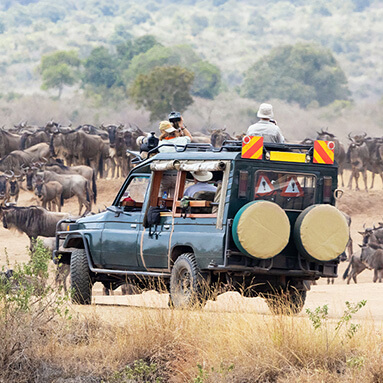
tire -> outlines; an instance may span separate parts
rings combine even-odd
[[[87,305],[91,304],[92,290],[92,280],[85,251],[84,249],[75,249],[72,253],[70,267],[71,282],[72,294],[72,303],[83,305]]]
[[[178,258],[174,264],[171,275],[170,282],[169,306],[175,308],[184,308],[201,307],[205,304],[205,299],[203,299],[202,288],[203,278],[200,273],[193,253],[185,253]]]
[[[266,294],[264,297],[268,306],[270,310],[273,314],[278,314],[293,315],[297,314],[301,312],[304,306],[306,298],[307,292],[306,290],[299,290],[292,288],[288,290],[281,290]]]

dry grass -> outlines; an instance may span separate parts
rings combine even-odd
[[[113,374],[128,365],[132,367],[137,360],[142,360],[145,366],[154,366],[152,380],[139,377],[138,369],[130,369],[132,375],[139,382],[150,381],[177,382],[382,382],[383,363],[382,335],[371,322],[365,322],[354,337],[349,338],[342,332],[335,336],[335,322],[326,322],[323,328],[315,330],[307,317],[261,315],[236,312],[235,307],[227,307],[231,312],[217,313],[194,310],[153,309],[121,307],[109,308],[72,306],[71,310],[73,317],[69,320],[58,317],[41,327],[41,323],[32,323],[32,313],[24,315],[17,323],[17,332],[13,327],[5,329],[1,323],[1,333],[8,332],[5,341],[17,337],[19,346],[24,348],[20,362],[15,369],[18,382],[31,381],[42,382],[73,378],[73,382],[86,382],[101,381],[117,383],[130,381]]]

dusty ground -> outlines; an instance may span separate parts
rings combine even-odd
[[[305,307],[315,308],[320,305],[329,304],[333,316],[338,316],[342,314],[345,300],[356,302],[364,299],[368,301],[367,306],[358,316],[383,321],[383,284],[372,284],[372,271],[367,270],[358,276],[358,284],[347,285],[342,276],[348,262],[341,264],[339,268],[339,276],[335,281],[334,285],[327,285],[327,280],[320,280],[317,286],[313,286],[308,295]],[[375,180],[375,188],[369,192],[361,191],[349,191],[345,189],[345,194],[337,206],[352,217],[351,233],[354,243],[354,250],[358,249],[358,243],[361,243],[361,237],[358,231],[363,231],[363,225],[371,226],[383,220],[383,203],[382,182],[380,178]],[[23,262],[28,260],[26,249],[29,245],[29,241],[26,235],[6,230],[0,224],[0,266],[5,265],[8,257],[11,266],[16,262]],[[101,285],[95,284],[95,302],[139,306],[167,308],[167,297],[153,292],[128,297],[117,295],[110,297],[101,297]],[[242,311],[254,310],[260,313],[268,313],[267,307],[263,300],[242,298],[236,293],[228,293],[219,297],[216,302],[209,302],[205,309],[215,311],[227,310],[227,307],[234,307],[238,310]],[[94,212],[101,210],[112,203],[113,199],[123,182],[123,179],[98,181],[98,202],[93,208]],[[22,191],[18,205],[23,206],[37,204],[34,195],[30,192]],[[78,213],[78,204],[76,199],[72,199],[66,202],[63,210],[74,214]],[[107,307],[102,306],[93,310],[109,311]],[[126,309],[122,307],[113,309],[117,313]],[[348,173],[345,178],[348,182]]]

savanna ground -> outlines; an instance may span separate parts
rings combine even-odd
[[[261,298],[244,298],[236,293],[224,293],[214,302],[209,301],[203,310],[174,311],[167,308],[167,295],[149,291],[139,295],[122,296],[118,289],[113,297],[102,296],[102,285],[94,286],[94,302],[99,305],[77,306],[68,304],[70,319],[66,319],[49,312],[33,309],[24,315],[15,314],[10,324],[0,322],[0,332],[4,335],[0,341],[0,382],[145,382],[373,382],[383,382],[383,341],[382,337],[383,309],[383,284],[372,284],[372,271],[364,271],[358,278],[358,284],[347,284],[341,277],[347,265],[343,262],[339,268],[339,276],[333,285],[328,285],[326,280],[319,280],[308,294],[304,310],[298,316],[272,315]],[[346,191],[338,207],[352,216],[351,232],[355,250],[361,241],[360,231],[383,220],[382,181],[378,179],[372,191]],[[28,261],[28,238],[24,235],[6,230],[0,227],[0,265],[7,264],[6,254],[11,265]],[[93,211],[102,210],[111,203],[123,179],[98,181],[98,201]],[[351,318],[344,314],[347,301],[356,303],[367,299],[365,307],[351,314]],[[19,202],[19,206],[35,204],[33,193],[22,192]],[[64,210],[76,214],[78,207],[77,201],[73,199],[65,203]],[[313,313],[318,307],[323,307],[310,319],[306,309]]]

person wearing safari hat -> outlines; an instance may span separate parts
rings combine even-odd
[[[216,188],[215,186],[208,183],[213,177],[213,173],[209,171],[196,171],[190,173],[193,175],[194,181],[195,183],[187,188],[184,193],[184,196],[193,197],[195,193],[203,191],[207,191],[216,192]]]
[[[185,127],[183,130],[183,136],[181,136],[177,130],[172,124],[171,122],[167,121],[161,121],[159,126],[160,134],[159,140],[159,145],[166,144],[182,145],[186,145],[192,141],[192,137],[189,131]],[[159,152],[171,152],[175,151],[175,146],[163,146],[159,148]]]
[[[257,123],[254,124],[249,127],[246,134],[249,136],[259,136],[264,137],[264,142],[280,143],[284,143],[285,141],[280,129],[276,124],[274,120],[273,108],[271,104],[262,103],[259,108],[257,115],[260,119]]]

